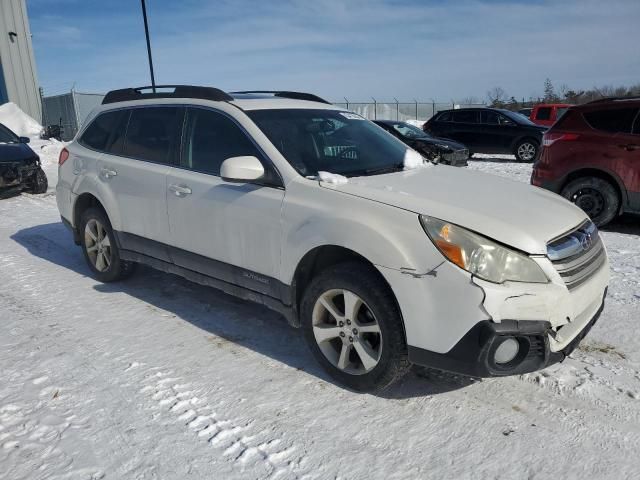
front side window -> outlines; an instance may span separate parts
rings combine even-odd
[[[188,109],[184,144],[181,159],[181,166],[197,171],[219,176],[222,163],[229,158],[240,156],[253,156],[261,158],[261,154],[253,143],[234,121],[220,113],[204,109]]]
[[[127,129],[123,152],[125,156],[158,163],[173,163],[175,150],[181,129],[183,109],[176,107],[147,107],[132,109]]]
[[[478,123],[478,112],[476,111],[461,110],[453,112],[453,121],[457,123]]]
[[[603,109],[584,113],[584,118],[591,127],[595,129],[612,133],[630,133],[632,130],[632,126],[638,112],[638,108],[617,108],[612,109]]]
[[[537,120],[550,120],[551,116],[551,107],[542,107],[537,110],[536,117]]]
[[[405,153],[407,149],[405,144],[385,132],[376,125],[353,113],[329,110],[286,109],[249,111],[248,114],[290,164],[303,176],[316,176],[320,170],[350,176],[371,175],[389,170],[402,170]]]

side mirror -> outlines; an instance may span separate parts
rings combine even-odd
[[[259,159],[254,156],[240,156],[226,159],[221,166],[220,175],[223,180],[231,182],[249,182],[257,180],[264,176],[265,172],[264,168]]]
[[[30,138],[28,137],[21,137],[23,136],[19,137],[19,143],[23,143],[25,144],[30,143]]]

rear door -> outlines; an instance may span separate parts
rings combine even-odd
[[[130,109],[125,111],[128,121],[120,126],[119,130],[115,132],[106,153],[101,157],[98,174],[98,180],[111,194],[117,203],[121,222],[123,248],[130,248],[138,251],[151,245],[147,242],[141,242],[139,237],[163,243],[170,242],[166,200],[166,177],[170,165],[176,162],[180,131],[183,119],[184,109],[176,106],[150,106]],[[166,255],[161,251],[150,250],[143,252],[166,260]]]
[[[167,201],[172,243],[178,249],[171,252],[175,263],[188,269],[200,271],[214,277],[268,294],[274,293],[275,282],[271,280],[279,275],[281,239],[281,210],[285,192],[278,174],[266,157],[239,125],[224,112],[206,108],[189,107],[187,111],[180,165],[171,168],[167,177]],[[265,180],[260,183],[230,183],[220,178],[220,167],[225,159],[237,156],[255,156],[261,160],[266,172]]]
[[[452,112],[452,133],[443,136],[459,141],[474,151],[485,151],[486,149],[482,142],[486,143],[482,135],[482,126],[480,123],[480,110],[457,110]]]
[[[591,155],[597,155],[597,164],[603,166],[609,170],[615,172],[629,192],[629,199],[632,204],[630,208],[640,208],[640,204],[633,206],[636,202],[640,202],[640,171],[640,118],[639,108],[628,106],[617,106],[588,111],[583,114],[585,120],[595,131],[588,137],[594,146]]]

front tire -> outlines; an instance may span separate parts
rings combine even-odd
[[[81,246],[88,265],[94,275],[99,281],[107,283],[121,280],[130,276],[134,271],[136,263],[122,260],[110,222],[103,210],[93,207],[86,210],[82,215],[80,225]]]
[[[539,143],[529,139],[525,139],[517,143],[514,153],[516,157],[519,162],[533,162],[537,158],[539,151]]]
[[[27,191],[34,194],[43,194],[47,192],[48,186],[48,181],[47,177],[45,173],[41,167],[39,167],[30,180],[30,183]]]
[[[373,268],[359,263],[343,263],[329,268],[313,279],[304,294],[301,306],[301,321],[305,339],[314,356],[329,375],[339,382],[356,391],[365,392],[376,392],[384,389],[403,376],[410,366],[407,357],[407,349],[401,316],[391,291]]]
[[[565,186],[562,190],[561,195],[580,207],[591,219],[598,227],[602,226],[608,223],[618,215],[620,204],[620,200],[616,188],[609,182],[603,179],[596,177],[583,177],[572,181]]]

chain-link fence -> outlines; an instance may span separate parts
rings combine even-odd
[[[68,93],[42,97],[43,118],[42,121],[45,130],[51,126],[59,126],[62,140],[67,141],[71,140],[82,126],[84,121],[91,110],[101,103],[104,96],[103,94],[85,93],[78,92],[72,90]]]
[[[426,121],[438,112],[444,110],[471,107],[481,107],[485,104],[460,104],[452,102],[447,103],[439,102],[402,102],[398,101],[390,102],[380,102],[374,99],[372,102],[352,102],[345,99],[345,102],[337,102],[333,105],[343,107],[371,120],[392,120],[405,121],[409,120],[422,121]]]

